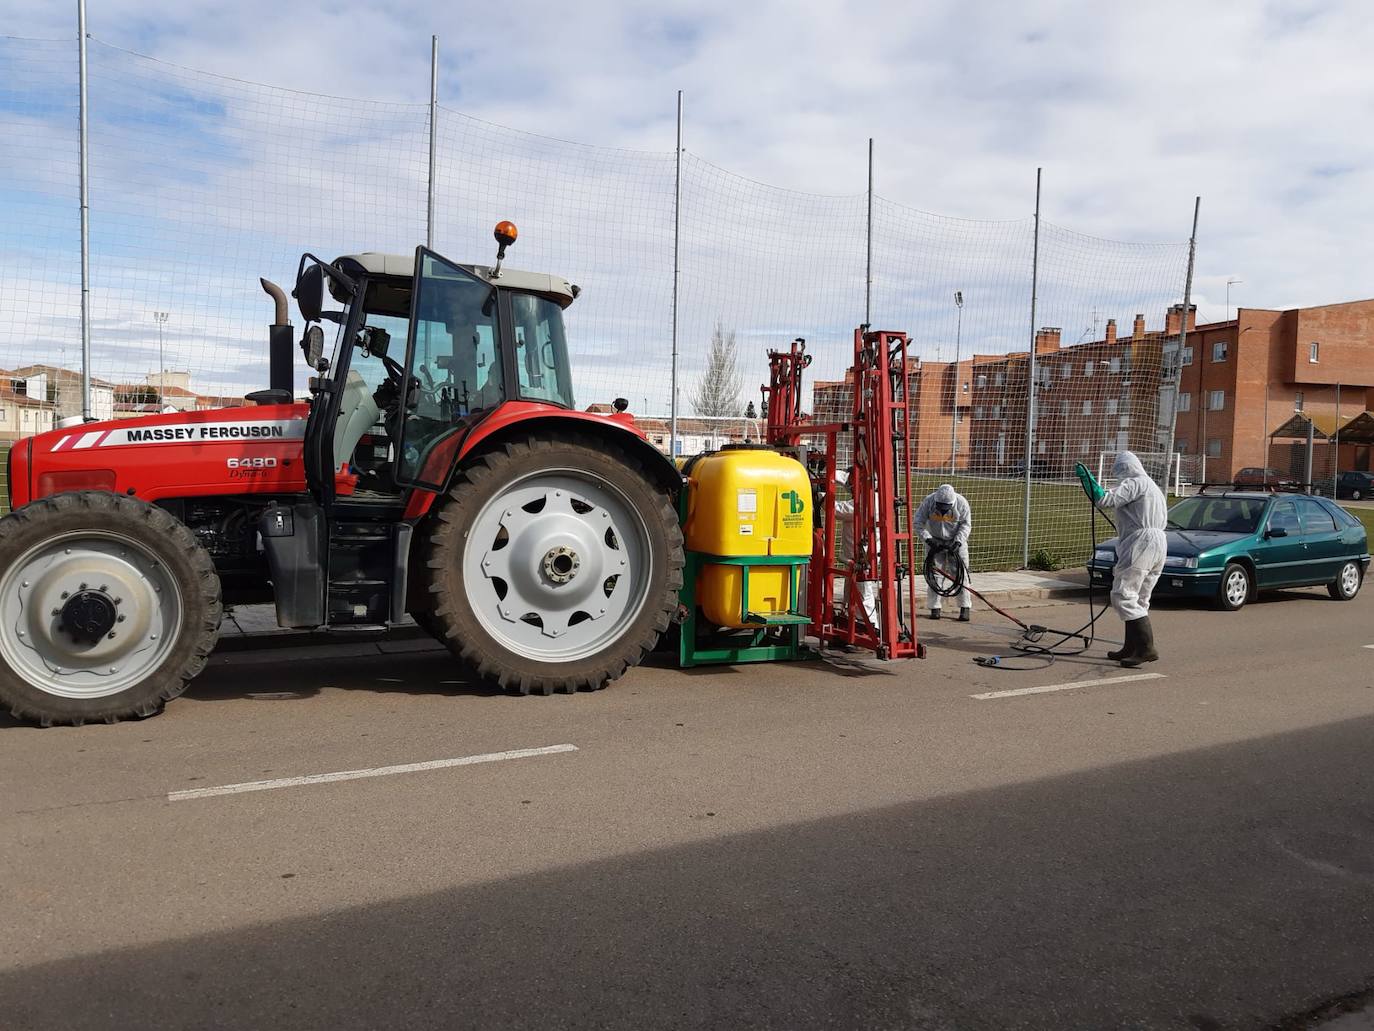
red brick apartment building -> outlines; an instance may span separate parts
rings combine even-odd
[[[1240,309],[1236,319],[1198,326],[1190,309],[1185,347],[1179,355],[1181,304],[1167,311],[1163,326],[1149,331],[1143,313],[1134,317],[1129,335],[1119,333],[1115,319],[1108,319],[1102,339],[1064,347],[1059,328],[1041,328],[1036,337],[1037,412],[1031,462],[1036,473],[1065,477],[1077,461],[1095,462],[1099,453],[1124,449],[1160,453],[1170,448],[1168,414],[1173,406],[1173,372],[1179,373],[1172,449],[1184,455],[1184,479],[1227,481],[1242,467],[1269,465],[1297,477],[1304,471],[1306,440],[1270,437],[1281,428],[1306,434],[1306,419],[1311,421],[1324,451],[1314,470],[1324,476],[1331,472],[1330,438],[1374,406],[1374,299],[1284,311]],[[911,359],[908,382],[912,401],[915,465],[924,469],[949,468],[953,441],[955,469],[975,474],[1010,475],[1024,467],[1029,351],[1000,355],[976,355],[958,364]],[[818,420],[842,418],[851,405],[852,387],[848,380],[815,383],[814,408]],[[1340,469],[1370,469],[1369,429],[1361,442],[1353,426],[1350,440],[1340,444]]]

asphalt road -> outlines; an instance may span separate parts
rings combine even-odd
[[[1374,987],[1374,649],[1374,589],[1347,605],[1304,591],[1228,614],[1168,605],[1156,611],[1162,677],[980,700],[971,695],[1128,676],[1102,659],[1067,659],[1031,673],[981,669],[969,660],[1003,640],[984,611],[975,625],[919,623],[932,652],[926,661],[880,665],[849,660],[691,671],[644,667],[595,696],[513,699],[470,689],[431,651],[329,659],[326,652],[239,656],[213,668],[161,717],[140,723],[47,731],[0,723],[0,1026],[8,1028],[498,1028],[502,1027],[1255,1028],[1308,1026],[1304,1015]],[[574,747],[518,758],[223,795],[171,793],[563,745]],[[1073,623],[1081,604],[1018,612],[1050,625]]]

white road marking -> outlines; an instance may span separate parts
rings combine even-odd
[[[974,699],[985,700],[1053,692],[1166,678],[1166,674],[1154,673],[1143,673],[1111,678],[1097,679],[1058,684],[980,693],[971,695]]]
[[[577,751],[577,747],[570,743],[549,746],[523,749],[375,768],[328,773],[168,792],[167,801],[173,802],[260,791],[411,773]]]

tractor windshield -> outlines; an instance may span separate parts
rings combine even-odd
[[[520,396],[524,399],[549,402],[571,408],[574,404],[562,308],[553,301],[533,294],[513,293],[511,297]]]

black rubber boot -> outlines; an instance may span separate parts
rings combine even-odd
[[[1121,664],[1127,667],[1135,667],[1147,662],[1157,661],[1159,657],[1155,648],[1152,627],[1148,616],[1134,622],[1138,623],[1137,646],[1134,654],[1122,659]]]
[[[939,620],[941,617],[941,609],[935,608],[929,610],[929,618],[933,620]]]
[[[961,607],[958,619],[961,622],[971,622],[971,607]]]
[[[1138,649],[1139,641],[1139,635],[1138,630],[1141,619],[1126,621],[1124,625],[1125,643],[1121,648],[1107,653],[1107,659],[1114,661],[1124,661],[1134,655]]]

